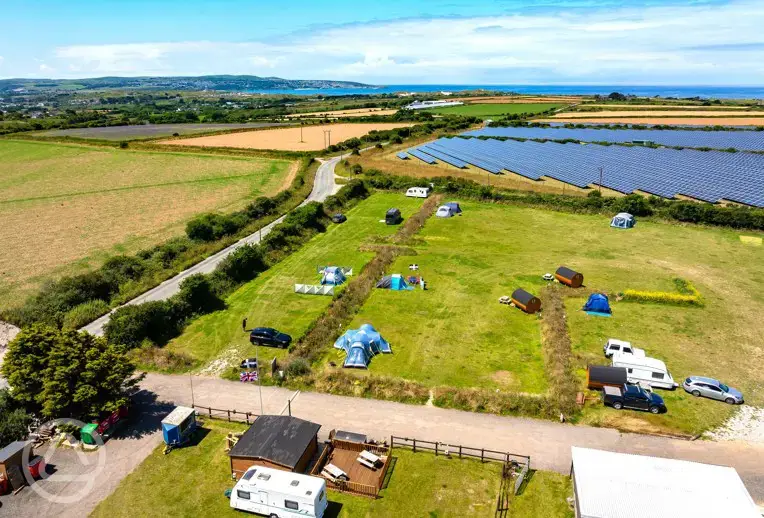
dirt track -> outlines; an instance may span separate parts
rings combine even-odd
[[[352,124],[339,124],[303,126],[301,143],[301,127],[282,128],[185,139],[164,141],[160,143],[182,146],[223,147],[300,151],[315,151],[325,149],[327,145],[327,136],[331,143],[338,143],[353,137],[360,137],[374,130],[384,130],[408,126],[413,124],[399,123],[384,123]]]

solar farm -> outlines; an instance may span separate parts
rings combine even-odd
[[[712,203],[728,201],[764,208],[764,154],[722,152],[585,144],[466,138],[443,138],[407,150],[407,154],[431,165],[439,161],[461,169],[472,165],[496,175],[508,171],[532,180],[550,178],[582,188],[597,185],[626,194],[640,192],[667,198],[688,197]],[[522,128],[486,128],[490,130],[514,130]],[[408,158],[406,154],[398,153],[398,159]],[[650,134],[663,134],[663,131],[654,131]],[[763,137],[764,133],[750,132]]]
[[[665,146],[723,149],[731,148],[747,151],[764,151],[764,131],[747,130],[735,131],[664,130],[619,129],[542,127],[485,127],[480,129],[468,132],[462,135],[473,137],[502,137],[532,139],[563,140],[570,139],[582,142],[609,142],[614,143],[651,142]]]

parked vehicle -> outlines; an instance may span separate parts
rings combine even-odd
[[[613,386],[620,387],[627,383],[627,373],[625,368],[608,366],[593,365],[589,365],[587,371],[587,388],[593,390],[599,390],[606,386]]]
[[[639,358],[645,358],[645,351],[641,349],[632,346],[630,342],[611,338],[607,340],[603,348],[604,355],[608,358],[610,358],[616,353],[620,353],[626,355],[632,355]]]
[[[333,223],[339,224],[344,222],[347,221],[347,217],[343,214],[342,213],[338,213],[333,215],[331,219]]]
[[[259,466],[254,466],[247,470],[231,492],[230,499],[230,507],[235,509],[278,518],[286,518],[297,517],[322,518],[328,505],[326,493],[326,481],[321,478]]]
[[[662,388],[672,390],[678,387],[678,383],[674,381],[664,362],[658,359],[646,357],[640,358],[633,355],[624,355],[621,353],[615,353],[612,358],[612,365],[615,367],[624,367],[627,371],[627,381],[632,384],[641,383],[648,385],[655,388]]]
[[[624,385],[623,387],[603,386],[603,401],[606,406],[610,406],[617,410],[625,409],[630,409],[648,411],[654,414],[667,412],[667,408],[662,398],[656,394],[648,391],[636,385]]]
[[[250,334],[250,343],[259,345],[285,348],[289,346],[292,340],[291,336],[280,332],[272,328],[264,327],[259,327],[252,330]]]
[[[430,189],[425,187],[410,187],[406,192],[406,197],[424,198],[428,198]]]
[[[684,380],[683,387],[685,391],[696,397],[704,397],[724,401],[729,404],[744,404],[744,399],[743,395],[739,390],[732,388],[717,380],[712,378],[697,376],[690,376]]]
[[[241,361],[240,366],[240,368],[245,369],[253,369],[257,368],[257,360],[254,358],[249,358]]]
[[[385,219],[385,223],[388,225],[395,225],[400,223],[403,219],[400,210],[396,208],[391,208],[386,212]]]

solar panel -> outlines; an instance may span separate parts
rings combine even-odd
[[[447,162],[455,164],[464,163],[495,173],[507,170],[533,180],[550,178],[581,187],[593,186],[599,184],[601,167],[603,187],[628,194],[637,191],[673,198],[682,195],[713,203],[722,200],[729,200],[764,208],[764,155],[748,153],[729,153],[717,151],[680,150],[665,148],[606,146],[594,144],[563,143],[486,139],[442,138],[409,151],[415,157],[415,152]]]
[[[412,148],[407,151],[409,154],[423,161],[428,164],[435,164],[436,162],[433,158],[417,150]]]
[[[409,158],[409,156],[404,152],[400,152],[396,155],[399,159],[404,160],[410,159]]]
[[[566,128],[555,126],[553,127],[486,127],[462,134],[469,137],[502,137],[531,139],[564,140],[570,139],[583,142],[607,142],[616,143],[653,142],[658,145],[677,147],[724,149],[732,148],[744,151],[764,151],[764,131],[743,130],[739,131],[709,131],[682,129],[672,130],[611,129],[603,128]]]

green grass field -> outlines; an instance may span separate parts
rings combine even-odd
[[[497,103],[493,104],[487,103],[476,103],[457,106],[429,109],[428,111],[435,114],[472,116],[482,118],[497,118],[505,115],[523,113],[539,113],[553,108],[557,108],[564,105],[555,103]]]
[[[101,502],[93,512],[92,517],[206,516],[227,517],[242,516],[241,512],[231,509],[223,491],[233,486],[228,458],[224,450],[225,436],[230,431],[243,431],[247,426],[208,419],[193,445],[164,455],[161,446],[157,447],[144,462],[125,478],[111,495]],[[325,516],[329,518],[470,517],[494,517],[501,468],[500,464],[436,457],[430,452],[413,453],[405,449],[394,449],[395,464],[387,486],[376,500],[328,491],[330,506]],[[555,473],[535,472],[524,492],[513,500],[509,517],[571,518],[564,499],[571,494],[570,479]]]
[[[116,253],[131,253],[182,233],[186,222],[196,214],[207,211],[228,211],[240,208],[250,199],[259,195],[274,194],[287,186],[298,164],[289,161],[176,152],[172,153],[145,152],[108,148],[21,141],[1,140],[0,145],[0,242],[13,244],[0,251],[0,307],[4,307],[34,290],[46,280],[97,266],[106,258]]]
[[[407,264],[416,261],[428,285],[428,291],[398,292],[375,290],[352,324],[371,323],[392,343],[393,354],[374,357],[370,372],[388,374],[435,385],[496,387],[529,392],[546,390],[537,318],[496,302],[519,286],[537,294],[544,284],[540,276],[564,264],[584,273],[586,287],[613,294],[626,289],[674,291],[673,277],[681,277],[694,283],[707,302],[704,308],[613,302],[613,318],[590,317],[581,311],[585,297],[567,299],[568,321],[578,372],[583,382],[587,363],[608,364],[600,349],[608,337],[626,339],[666,362],[678,383],[690,374],[714,376],[744,391],[748,403],[759,405],[764,403],[761,338],[764,328],[760,316],[764,308],[764,248],[743,244],[735,231],[642,221],[630,232],[610,229],[608,217],[570,214],[533,209],[470,202],[462,204],[465,215],[449,219],[430,219],[418,236],[423,241],[415,258],[401,258],[391,271],[408,273]],[[669,406],[669,414],[657,416],[631,411],[617,412],[594,403],[584,411],[583,422],[640,430],[668,430],[695,433],[716,425],[731,415],[732,408],[723,403],[693,398],[680,389],[674,392],[660,391]]]
[[[359,252],[359,246],[374,236],[390,235],[400,227],[380,223],[387,209],[394,206],[400,208],[405,219],[421,206],[421,200],[410,198],[397,194],[377,194],[347,212],[348,221],[340,225],[332,225],[327,232],[318,235],[296,252],[235,292],[226,301],[227,309],[203,316],[192,323],[183,334],[167,345],[168,350],[189,355],[203,366],[214,360],[212,372],[219,372],[228,365],[238,364],[242,356],[251,356],[254,352],[246,334],[241,331],[241,320],[247,316],[249,326],[271,326],[289,334],[296,340],[306,331],[310,323],[321,314],[333,299],[329,296],[294,294],[293,287],[295,283],[318,284],[320,280],[316,267],[328,265],[351,266],[357,273],[374,255],[369,252]],[[284,350],[263,348],[260,352],[269,358],[276,356],[280,358],[287,354]]]

